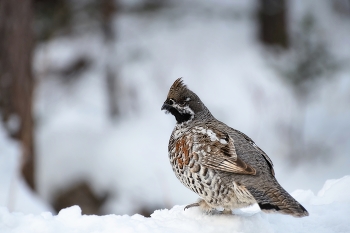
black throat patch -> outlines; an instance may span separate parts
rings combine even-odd
[[[166,109],[175,117],[178,124],[182,124],[181,123],[189,121],[191,119],[192,115],[188,113],[180,113],[176,108],[172,107]]]

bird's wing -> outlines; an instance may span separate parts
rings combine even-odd
[[[256,170],[248,164],[246,163],[237,156],[235,148],[233,139],[228,134],[218,131],[214,131],[214,132],[218,140],[208,140],[206,144],[209,144],[210,148],[209,152],[204,156],[202,161],[203,165],[211,168],[223,171],[235,173],[240,174],[245,174],[254,175],[256,174]]]
[[[208,157],[203,160],[205,160],[203,164],[205,166],[215,169],[223,171],[241,174],[255,175],[256,174],[256,170],[242,160],[238,158],[237,159],[236,161],[219,156],[220,157]]]
[[[266,161],[270,168],[272,175],[275,176],[275,172],[274,172],[272,160],[269,157],[261,148],[257,146],[253,140],[245,134],[238,130],[232,129],[231,127],[231,129],[239,134],[245,138],[245,140],[247,140],[256,150],[260,152],[260,153]]]

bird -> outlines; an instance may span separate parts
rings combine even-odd
[[[272,161],[266,153],[256,145],[254,141],[244,133],[232,128],[215,118],[198,96],[185,85],[182,78],[178,78],[171,86],[166,99],[160,109],[173,115],[177,121],[171,135],[168,146],[168,155],[173,172],[183,185],[199,195],[198,201],[186,206],[184,210],[194,207],[199,207],[204,213],[211,214],[215,213],[232,214],[233,210],[250,206],[257,203],[262,211],[268,213],[278,213],[290,215],[296,217],[303,217],[309,215],[308,211],[281,186],[276,179]]]

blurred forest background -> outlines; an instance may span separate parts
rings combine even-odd
[[[216,0],[204,1],[190,0],[0,0],[0,205],[6,206],[12,211],[32,213],[48,210],[53,212],[75,204],[80,205],[84,214],[131,214],[138,213],[148,216],[156,209],[169,208],[176,204],[190,203],[197,197],[179,183],[173,174],[167,158],[167,143],[175,123],[173,117],[163,114],[160,109],[170,86],[176,78],[183,77],[186,84],[197,93],[216,117],[250,136],[273,159],[276,169],[276,177],[289,192],[299,188],[317,191],[326,179],[338,178],[349,173],[350,161],[350,0]]]

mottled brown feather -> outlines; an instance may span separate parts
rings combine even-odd
[[[248,164],[246,163],[238,157],[235,148],[233,139],[229,135],[217,130],[213,130],[218,137],[226,143],[216,141],[210,143],[211,151],[218,151],[214,154],[210,152],[203,160],[203,165],[211,168],[223,171],[235,173],[239,174],[256,175],[256,170]]]

